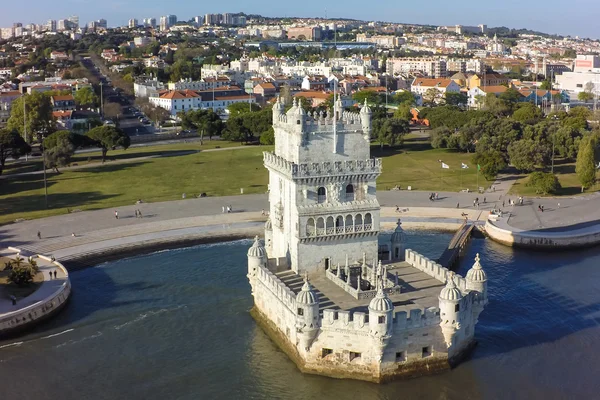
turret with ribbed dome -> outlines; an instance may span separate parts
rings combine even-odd
[[[461,328],[460,317],[461,300],[463,299],[463,295],[460,290],[456,285],[454,281],[454,273],[449,271],[446,280],[446,285],[439,294],[440,320],[441,318],[440,324],[446,345],[449,349],[453,345],[455,336],[458,330]]]
[[[478,292],[477,299],[481,301],[483,305],[487,304],[487,276],[480,263],[480,258],[478,252],[475,258],[475,262],[470,270],[466,273],[466,288],[469,290]]]
[[[256,236],[253,244],[248,251],[247,255],[248,257],[248,278],[251,279],[256,276],[257,271],[260,266],[265,266],[267,259],[267,253],[264,247],[257,236]]]
[[[377,292],[375,298],[372,299],[369,305],[369,332],[374,340],[374,351],[373,358],[381,364],[384,351],[392,335],[393,314],[394,306],[392,301],[384,291],[381,279],[377,279]]]
[[[406,236],[404,231],[400,224],[402,224],[400,219],[397,220],[397,226],[390,239],[390,259],[396,261],[403,261],[405,258],[405,248],[404,244],[406,241]]]
[[[319,304],[319,300],[317,295],[309,281],[308,274],[305,274],[305,279],[301,290],[296,296],[297,315],[296,316],[296,327],[299,343],[302,349],[308,351],[318,332],[320,327]]]

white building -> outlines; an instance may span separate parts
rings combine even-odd
[[[428,76],[438,78],[446,76],[446,61],[442,59],[426,58],[388,58],[386,65],[388,74],[395,75],[406,73],[422,73]]]
[[[128,22],[128,28],[133,29],[131,28],[136,28],[138,25],[138,20],[136,19],[130,19]]]
[[[264,154],[264,163],[269,172],[270,216],[265,225],[265,246],[257,238],[248,252],[248,276],[254,300],[253,316],[281,348],[304,372],[380,382],[396,377],[432,373],[445,369],[459,361],[474,345],[474,327],[487,301],[487,278],[477,258],[466,279],[456,275],[432,261],[410,250],[404,250],[404,234],[399,223],[383,253],[378,241],[380,227],[378,202],[376,196],[376,180],[381,172],[381,160],[370,158],[371,112],[365,103],[360,113],[344,112],[340,102],[336,102],[334,116],[307,115],[296,102],[284,114],[284,105],[277,101],[273,108],[273,125],[275,133],[275,150]],[[416,280],[432,291],[429,296],[422,290],[403,293],[404,278]]]
[[[153,95],[148,98],[149,102],[154,105],[165,109],[169,111],[172,117],[175,117],[178,113],[193,110],[202,109],[225,110],[230,105],[236,103],[256,103],[256,98],[253,94],[249,95],[244,95],[240,94],[234,95],[225,94],[222,88],[213,91],[206,91],[198,92],[190,90],[173,90]]]
[[[450,79],[441,79],[419,78],[415,78],[411,86],[411,92],[418,96],[417,103],[421,104],[423,98],[429,89],[434,89],[440,92],[440,96],[436,102],[438,103],[442,101],[446,93],[460,93],[460,86],[454,81]]]

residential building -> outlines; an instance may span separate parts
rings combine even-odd
[[[450,79],[446,79],[440,78],[437,79],[433,78],[415,78],[411,86],[411,92],[418,96],[417,103],[420,103],[419,98],[421,101],[428,90],[433,89],[437,90],[441,94],[435,102],[438,103],[443,100],[443,96],[447,93],[460,93],[460,86],[454,81]]]
[[[253,93],[260,98],[263,102],[275,97],[277,93],[277,89],[273,83],[269,82],[262,82],[253,87]]]
[[[440,78],[447,76],[447,65],[446,60],[435,58],[391,58],[387,60],[386,66],[388,75],[398,75],[404,73],[416,74],[419,73],[423,74],[429,77]]]
[[[75,15],[73,15],[68,18],[69,24],[69,28],[75,30],[79,28],[79,17]]]
[[[491,86],[480,86],[472,87],[468,90],[467,94],[468,98],[468,106],[472,108],[479,108],[483,106],[485,97],[489,94],[493,94],[497,97],[508,90],[508,86],[496,85]]]
[[[511,79],[502,74],[496,73],[485,73],[483,74],[473,74],[468,77],[467,83],[467,87],[471,88],[483,86],[493,86],[508,85]]]
[[[136,47],[143,47],[149,45],[151,42],[152,44],[153,39],[148,37],[143,36],[141,37],[135,37],[134,39],[134,43]]]
[[[290,39],[302,40],[313,41],[320,41],[322,37],[322,32],[321,27],[317,26],[318,27],[292,27],[287,30],[287,38]]]
[[[107,29],[107,20],[105,19],[100,19],[98,20],[97,21],[97,27],[103,29]]]
[[[375,43],[378,47],[387,48],[394,48],[398,47],[405,42],[405,39],[394,35],[376,35],[370,36],[363,33],[359,33],[356,37],[356,41],[359,42]]]
[[[144,18],[143,22],[145,27],[152,27],[152,28],[156,27],[156,18]]]
[[[9,91],[0,92],[0,123],[5,123],[10,116],[10,114],[14,100],[22,96],[21,92],[17,90]]]
[[[154,105],[165,109],[169,111],[173,118],[180,112],[198,109],[204,109],[225,110],[231,104],[240,102],[244,103],[256,103],[256,98],[254,94],[246,94],[240,87],[233,86],[231,87],[222,87],[211,90],[198,91],[186,90],[172,90],[163,92],[156,96],[149,97],[149,102]]]
[[[10,27],[12,28],[0,28],[0,39],[10,39],[14,37],[14,28]]]
[[[160,19],[160,29],[161,31],[165,31],[169,29],[169,28],[177,23],[177,16],[175,15],[168,15],[166,16],[162,16]]]
[[[46,30],[50,32],[56,32],[57,28],[57,21],[55,20],[48,20],[46,26]]]
[[[578,54],[575,62],[575,66],[573,72],[577,73],[588,72],[600,72],[600,71],[595,71],[596,69],[600,69],[600,56],[596,55],[590,55]]]
[[[57,51],[52,51],[50,54],[50,59],[54,61],[61,61],[68,60],[69,57],[68,56],[65,52]]]
[[[55,95],[51,96],[51,100],[53,108],[53,111],[62,111],[75,110],[75,101],[73,95]]]
[[[130,19],[128,22],[128,28],[133,29],[131,28],[136,28],[138,25],[138,20],[134,18],[135,19]]]

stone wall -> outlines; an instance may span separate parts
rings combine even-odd
[[[446,278],[449,270],[436,262],[410,249],[405,249],[405,261],[415,268],[434,278],[442,283],[446,283]],[[453,278],[455,283],[462,293],[466,291],[466,282],[464,278],[454,273]]]
[[[296,330],[295,326],[296,320],[296,296],[293,291],[289,288],[275,275],[265,267],[260,266],[257,271],[256,278],[252,280],[255,305],[261,313],[271,321],[292,344],[296,344]]]
[[[556,249],[591,246],[600,244],[600,224],[572,230],[546,232],[542,231],[526,231],[510,227],[503,221],[499,219],[497,224],[489,220],[485,224],[485,231],[491,239],[500,243],[510,246],[530,248]]]
[[[0,319],[0,336],[4,336],[25,329],[50,317],[60,310],[66,304],[71,292],[71,286],[68,272],[62,264],[56,261],[53,261],[48,257],[41,255],[34,256],[51,262],[65,274],[66,278],[64,283],[59,289],[43,300],[29,306],[20,309],[10,313],[4,314]]]

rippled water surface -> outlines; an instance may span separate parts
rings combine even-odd
[[[598,349],[600,344],[600,250],[581,250],[565,253],[528,252],[507,248],[482,239],[473,239],[458,273],[465,274],[476,252],[481,253],[482,263],[489,277],[490,304],[481,316],[476,333],[479,342],[472,359],[441,375],[381,385],[303,375],[254,323],[248,312],[252,304],[246,273],[246,252],[251,242],[244,241],[161,252],[105,264],[72,273],[74,292],[70,304],[58,317],[22,338],[0,342],[0,392],[5,399],[430,399],[539,399],[600,398]],[[431,257],[439,256],[451,235],[408,232],[409,246]]]

